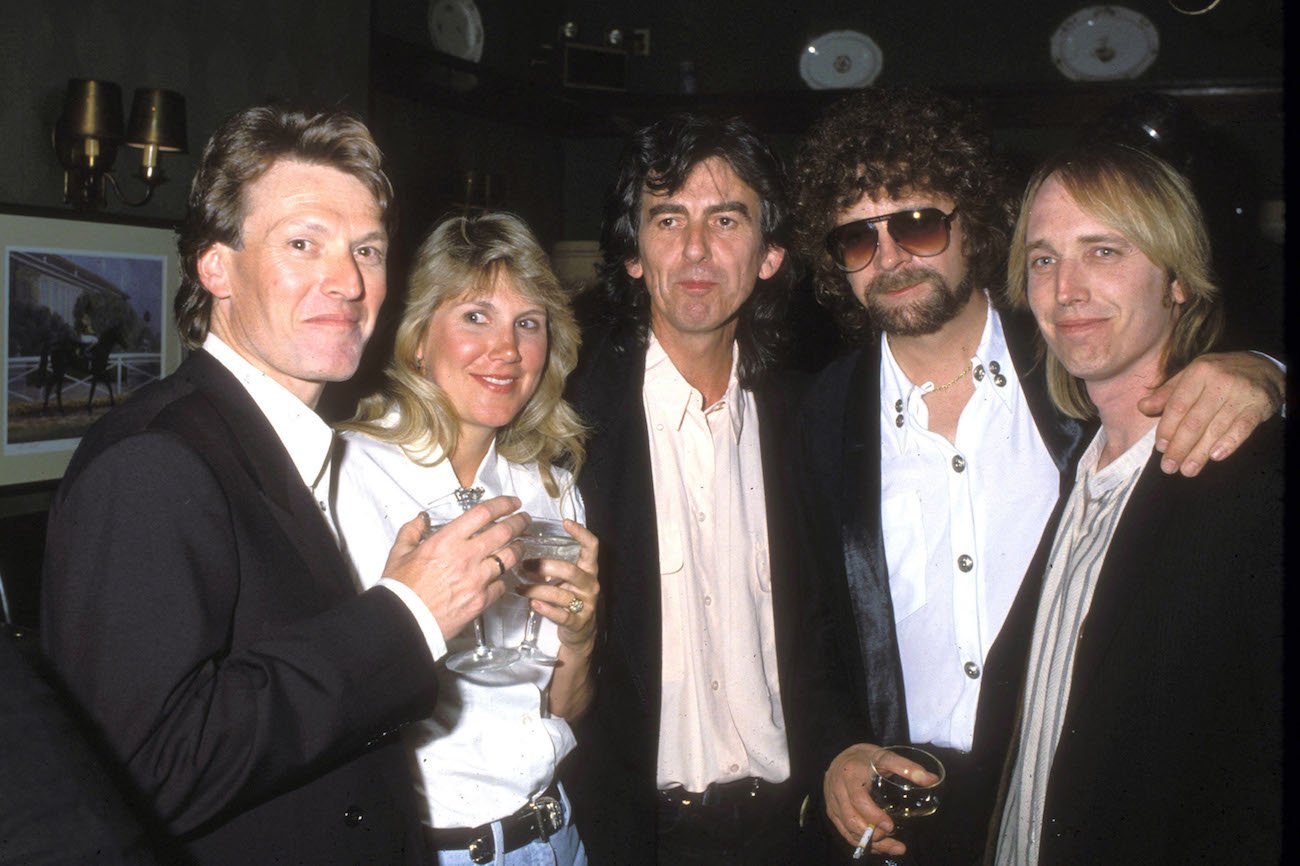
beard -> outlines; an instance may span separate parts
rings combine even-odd
[[[939,272],[925,267],[915,267],[902,272],[893,272],[877,276],[865,288],[864,306],[874,326],[887,334],[897,336],[921,336],[934,333],[956,317],[971,297],[973,285],[968,274],[954,289]],[[891,306],[880,303],[878,295],[896,290],[926,282],[933,290],[924,297],[907,305]]]

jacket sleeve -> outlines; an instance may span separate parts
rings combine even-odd
[[[92,459],[60,494],[51,512],[45,569],[42,640],[49,659],[159,815],[178,834],[228,812],[238,811],[329,769],[393,727],[428,712],[436,693],[432,660],[412,618],[392,592],[379,588],[357,595],[342,584],[328,588],[309,573],[280,526],[266,519],[263,502],[232,502],[208,462],[180,437],[167,433],[141,433],[117,442]]]

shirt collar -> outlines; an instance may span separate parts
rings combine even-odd
[[[408,452],[400,446],[395,452],[404,455],[398,465],[402,475],[402,483],[423,508],[433,510],[451,520],[460,510],[454,494],[461,486],[450,461],[440,445],[435,444],[426,450]],[[505,487],[504,475],[508,474],[508,465],[498,454],[494,437],[469,487],[483,489],[481,501],[501,494]],[[380,426],[391,428],[400,421],[400,413],[395,407],[376,423]],[[411,473],[407,472],[408,460],[429,468],[427,472]]]
[[[689,412],[696,411],[705,416],[722,411],[726,411],[735,438],[739,440],[743,431],[745,412],[749,398],[748,393],[738,385],[738,346],[732,341],[732,362],[727,389],[719,401],[706,409],[702,408],[703,396],[701,392],[689,384],[677,369],[652,331],[647,346],[645,365],[645,392],[650,398],[651,404],[676,430],[680,430]]]
[[[970,359],[972,380],[976,391],[993,395],[998,402],[1009,410],[1014,410],[1019,399],[1020,383],[1011,358],[1000,316],[989,302],[983,332],[975,353]],[[909,411],[923,427],[928,425],[928,414],[922,397],[934,390],[934,383],[928,382],[915,386],[902,370],[891,350],[887,335],[881,334],[881,374],[882,406],[894,417]]]
[[[315,412],[290,391],[254,365],[210,331],[202,348],[234,375],[267,419],[286,450],[304,484],[310,488],[315,486],[324,474],[333,439],[333,431]]]

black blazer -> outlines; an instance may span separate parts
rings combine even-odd
[[[265,417],[231,373],[201,350],[190,357],[174,375],[137,393],[89,431],[74,457],[51,507],[42,608],[42,644],[55,669],[125,767],[143,798],[190,860],[205,863],[391,863],[421,860],[417,807],[404,747],[384,733],[429,711],[436,689],[433,662],[412,616],[392,593],[377,588],[358,595],[330,530]]]
[[[824,770],[839,752],[856,742],[899,743],[908,741],[907,709],[886,562],[881,515],[880,408],[880,346],[874,341],[830,364],[813,382],[799,410],[795,459],[806,560],[802,569],[817,592],[818,620],[830,623],[830,646],[823,650],[831,674],[822,682],[833,694],[808,699],[825,709],[818,761]],[[961,783],[961,803],[986,810],[977,825],[982,831],[994,799],[1015,716],[1020,679],[1036,608],[1039,579],[1031,569],[986,660],[976,720],[974,748],[960,780],[950,771],[949,788]],[[1003,331],[1028,405],[1047,448],[1062,473],[1062,491],[1085,431],[1081,424],[1056,412],[1047,395],[1043,364],[1037,358],[1034,322],[1026,316],[1001,312]],[[957,847],[976,861],[983,850],[983,835]],[[1044,526],[1023,527],[1037,538],[1044,533]]]
[[[575,816],[593,864],[655,863],[656,779],[662,668],[661,596],[656,523],[648,437],[642,396],[645,350],[631,334],[601,327],[586,334],[580,366],[570,378],[568,396],[592,429],[587,462],[577,480],[586,505],[589,527],[600,537],[600,636],[593,665],[596,693],[593,709],[576,725],[578,747],[562,769],[575,809]],[[763,467],[779,675],[795,786],[803,791],[811,764],[803,758],[802,715],[796,705],[793,660],[798,637],[798,593],[789,492],[788,459],[784,444],[790,409],[790,381],[755,389]]]
[[[1208,464],[1196,479],[1163,474],[1155,453],[1140,476],[1106,553],[1076,651],[1068,703],[1047,786],[1040,864],[1152,863],[1279,863],[1281,834],[1283,603],[1283,422],[1277,418],[1260,427],[1228,462]],[[1045,572],[1053,538],[1047,537],[1033,565]]]

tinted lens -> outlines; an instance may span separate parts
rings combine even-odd
[[[833,260],[839,268],[848,272],[855,272],[867,266],[874,256],[878,245],[878,233],[876,228],[869,220],[858,220],[838,227],[829,233],[827,240],[827,249]]]
[[[917,210],[901,212],[889,216],[887,223],[889,234],[902,248],[913,255],[925,257],[937,255],[947,248],[950,237],[949,221],[947,216],[934,207]]]

